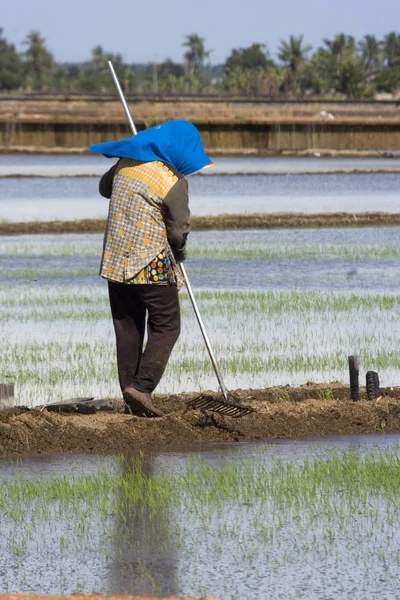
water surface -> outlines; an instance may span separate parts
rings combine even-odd
[[[228,388],[258,388],[284,384],[297,385],[307,382],[348,381],[347,355],[360,354],[362,364],[361,382],[367,370],[378,370],[382,386],[398,384],[400,331],[398,327],[400,312],[399,228],[367,228],[363,229],[338,229],[194,232],[190,235],[186,267]],[[97,276],[103,239],[101,234],[66,234],[56,235],[4,236],[0,238],[0,319],[3,335],[0,347],[4,377],[16,382],[17,403],[31,405],[77,396],[117,397],[120,393],[116,374],[114,337],[108,304],[106,281]],[[169,393],[218,388],[187,294],[183,290],[180,295],[182,310],[182,332],[158,391]]]
[[[365,174],[359,175],[337,174],[300,175],[294,174],[283,176],[264,175],[256,176],[237,176],[192,177],[189,181],[190,209],[194,216],[216,215],[220,214],[293,212],[316,213],[381,211],[398,213],[400,209],[400,174]],[[108,211],[108,201],[98,194],[98,178],[63,178],[46,179],[25,178],[17,179],[0,179],[0,219],[13,222],[39,220],[43,221],[91,218],[106,218]]]
[[[206,169],[201,175],[211,176],[215,174],[266,173],[322,173],[363,171],[368,172],[400,170],[400,158],[334,158],[312,157],[211,157],[216,164],[210,169]],[[15,154],[11,155],[1,154],[0,159],[0,177],[24,175],[32,175],[45,177],[76,176],[99,176],[113,164],[114,160],[107,159],[100,155],[21,155]]]
[[[183,492],[181,506],[147,506],[138,500],[131,508],[118,503],[118,498],[105,510],[92,509],[86,513],[84,499],[70,501],[71,511],[55,500],[54,507],[46,500],[49,509],[44,519],[34,502],[26,507],[26,518],[30,528],[0,506],[2,523],[0,542],[2,546],[2,564],[0,570],[0,588],[5,592],[60,594],[99,592],[107,595],[136,593],[146,595],[212,595],[218,598],[251,600],[305,598],[314,600],[395,598],[397,587],[399,516],[397,503],[389,501],[379,488],[371,493],[367,503],[363,493],[357,494],[355,480],[354,491],[343,489],[326,500],[323,489],[313,500],[313,504],[296,507],[295,496],[278,511],[272,497],[261,504],[227,500],[217,507],[202,504],[199,498],[195,511]],[[399,435],[374,435],[370,436],[342,436],[319,439],[207,446],[170,453],[150,453],[145,455],[142,470],[143,477],[150,479],[164,474],[185,476],[198,460],[211,469],[239,465],[239,469],[272,469],[278,460],[296,470],[301,468],[305,461],[331,456],[335,449],[343,457],[349,453],[400,456]],[[26,457],[16,464],[10,461],[0,463],[0,476],[17,483],[22,478],[49,480],[56,477],[94,476],[102,469],[128,479],[131,472],[130,461],[119,463],[112,457],[74,456],[53,456]]]

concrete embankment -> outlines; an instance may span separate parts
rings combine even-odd
[[[288,152],[299,153],[312,150],[321,154],[333,150],[338,153],[351,151],[355,154],[359,151],[373,149],[390,153],[400,147],[400,123],[369,123],[359,122],[349,123],[301,122],[235,123],[210,123],[194,121],[200,131],[204,146],[209,153],[224,155],[277,155]],[[12,124],[0,122],[0,146],[2,151],[33,151],[42,152],[47,148],[73,148],[76,152],[85,149],[91,144],[130,136],[130,130],[123,124],[48,122],[39,122],[33,123],[20,122]],[[138,127],[143,129],[143,124],[139,122]]]
[[[139,130],[160,122],[176,118],[185,118],[192,121],[200,130],[204,145],[211,154],[264,154],[301,153],[312,151],[342,153],[369,151],[393,152],[400,148],[400,102],[348,102],[332,101],[287,102],[268,100],[219,99],[214,98],[194,100],[158,98],[144,100],[131,98],[132,112]],[[70,97],[14,98],[0,97],[0,150],[5,151],[15,149],[72,149],[79,151],[94,143],[129,136],[130,131],[119,102],[112,97],[96,98]]]

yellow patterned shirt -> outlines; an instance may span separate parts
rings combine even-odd
[[[100,271],[100,275],[111,281],[123,283],[156,283],[161,280],[149,277],[154,267],[150,268],[160,254],[169,261],[170,272],[180,288],[183,279],[174,257],[177,251],[183,250],[190,227],[188,222],[189,214],[187,195],[187,181],[181,174],[159,161],[140,163],[122,158],[102,179],[111,173],[112,187],[104,192],[100,181],[100,192],[107,197],[111,196]],[[179,195],[179,201],[170,201],[173,196],[170,192],[175,187],[183,190]],[[157,265],[156,270],[162,267]]]

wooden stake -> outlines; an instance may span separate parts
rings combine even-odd
[[[359,401],[359,358],[356,354],[348,357],[349,366],[350,382],[350,399],[353,401]]]

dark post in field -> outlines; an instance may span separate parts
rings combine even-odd
[[[371,371],[366,372],[366,387],[368,400],[372,401],[377,399],[381,396],[379,376],[377,372]]]
[[[356,354],[348,357],[349,364],[350,384],[350,399],[353,401],[359,401],[359,358]]]

